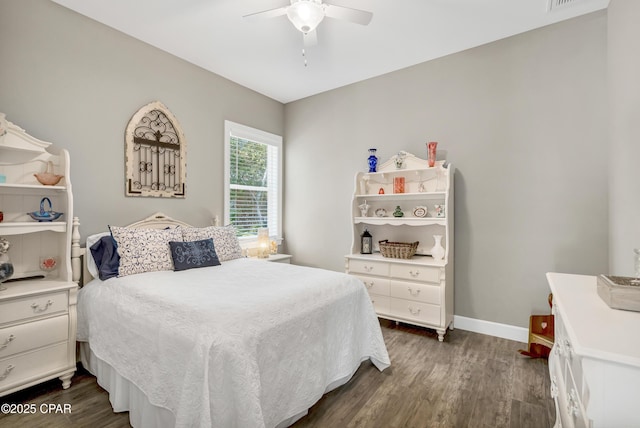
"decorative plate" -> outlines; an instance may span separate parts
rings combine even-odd
[[[386,217],[387,213],[385,209],[383,208],[379,208],[375,210],[375,215],[378,217]]]
[[[427,213],[427,207],[423,206],[419,206],[415,208],[414,207],[413,215],[417,217],[426,217]]]

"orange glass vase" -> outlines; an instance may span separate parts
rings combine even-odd
[[[394,193],[405,193],[405,177],[395,177],[394,180]]]
[[[435,166],[436,158],[436,156],[437,142],[429,142],[427,143],[428,155],[428,166],[431,167]]]

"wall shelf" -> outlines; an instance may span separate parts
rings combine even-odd
[[[40,184],[33,184],[11,183],[0,183],[0,191],[4,194],[22,194],[26,192],[35,193],[62,192],[67,191],[66,186],[61,185],[51,186],[47,186]]]
[[[22,222],[22,221],[9,222],[5,221],[5,222],[0,223],[0,236],[5,236],[25,234],[47,231],[58,232],[66,232],[67,228],[67,223],[63,221],[46,222],[26,221]]]
[[[354,217],[354,223],[359,224],[381,225],[404,226],[417,226],[438,225],[445,226],[447,222],[447,218],[427,217],[422,218],[420,217],[411,217],[407,216],[403,217]]]

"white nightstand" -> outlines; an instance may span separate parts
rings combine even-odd
[[[271,254],[273,255],[269,255],[269,257],[265,259],[262,260],[264,260],[272,262],[286,263],[290,263],[292,256],[293,255],[283,254]]]

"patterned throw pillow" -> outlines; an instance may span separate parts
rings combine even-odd
[[[178,228],[170,229],[132,229],[124,227],[110,226],[111,233],[117,244],[118,252],[120,259],[120,264],[118,272],[118,276],[123,276],[153,271],[173,270],[173,264],[169,244],[170,241],[182,241],[182,233]]]
[[[218,266],[221,264],[215,250],[213,241],[210,237],[209,239],[189,242],[176,242],[170,241],[169,244],[174,265],[174,270],[178,271],[209,266]]]
[[[235,259],[242,257],[242,250],[236,235],[235,227],[231,226],[211,226],[200,228],[180,228],[182,231],[183,241],[188,242],[212,238],[218,258],[222,262]]]

